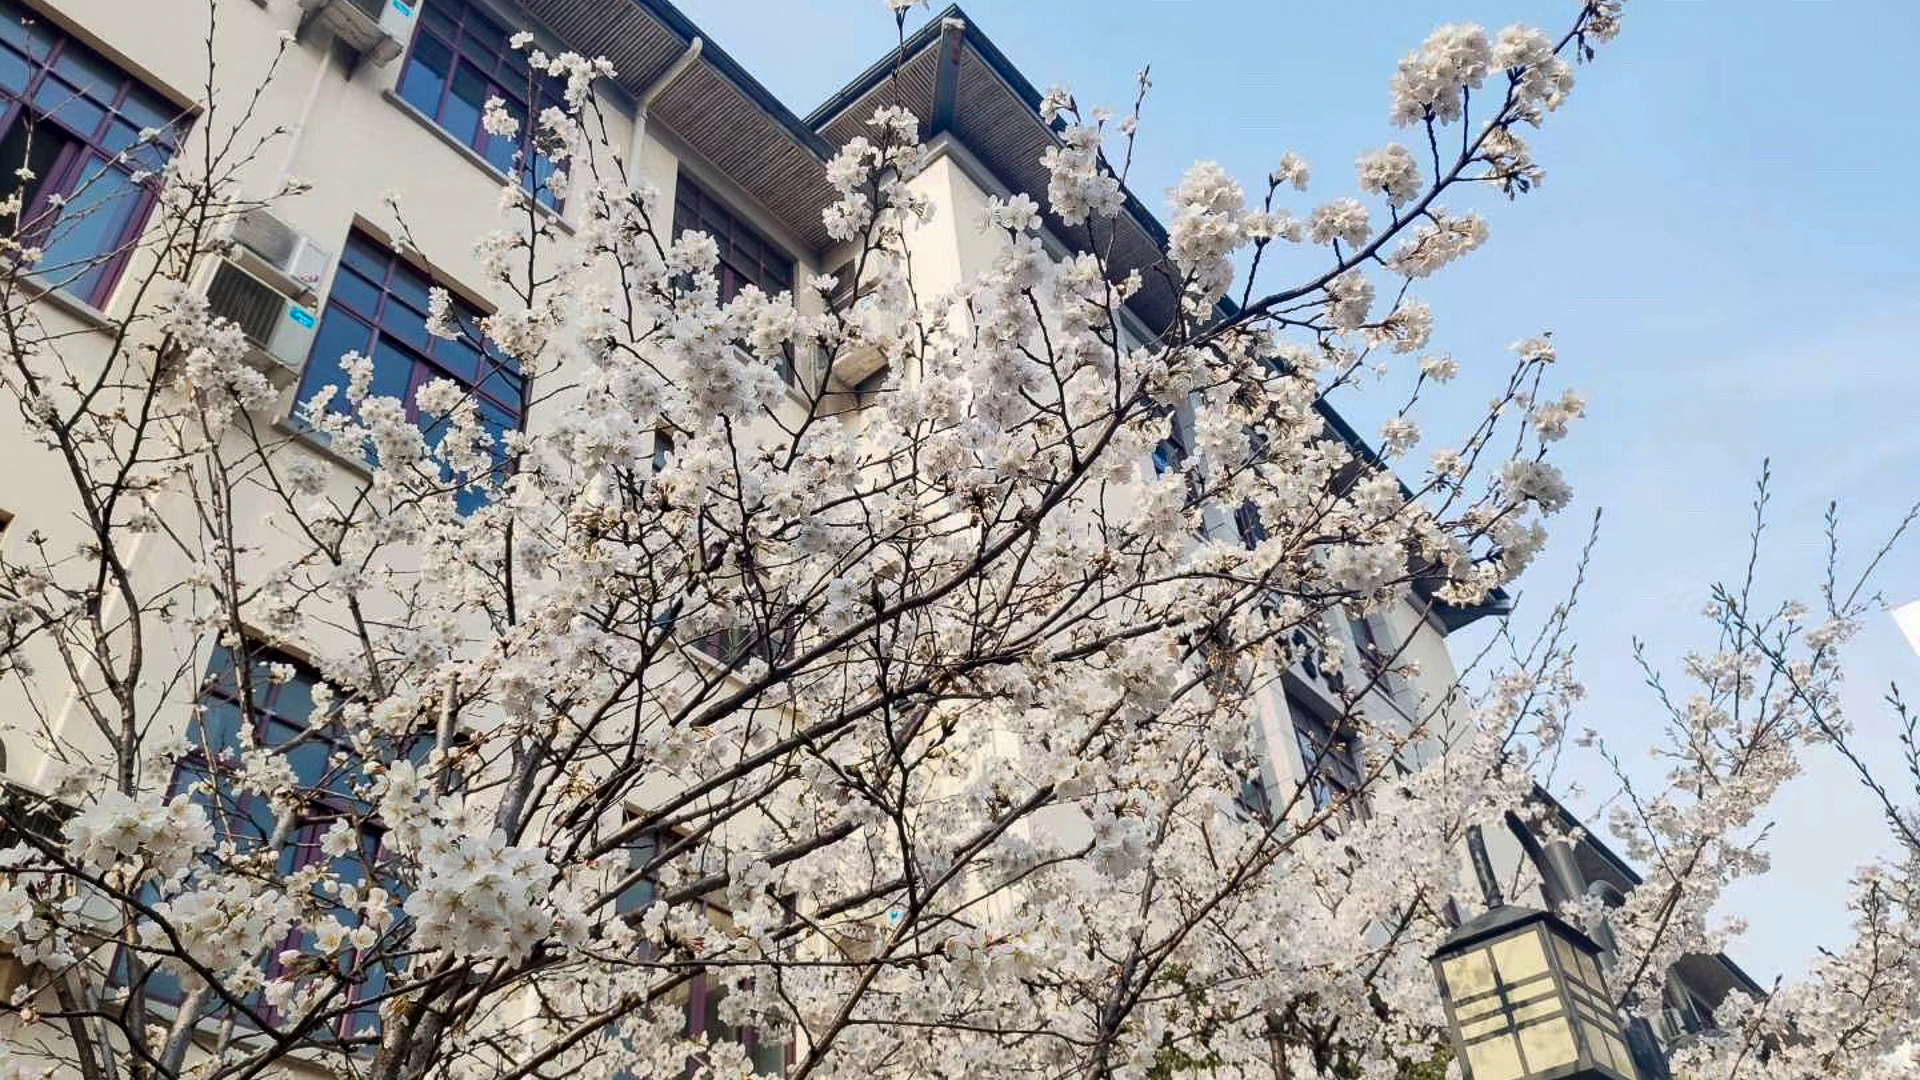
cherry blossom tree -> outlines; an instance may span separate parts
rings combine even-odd
[[[713,240],[671,231],[659,198],[606,141],[592,89],[606,62],[523,49],[567,90],[534,133],[574,220],[567,234],[517,185],[478,246],[497,311],[475,324],[438,293],[427,331],[506,356],[535,388],[526,432],[489,430],[471,390],[435,381],[409,402],[375,392],[368,358],[341,356],[339,384],[300,404],[293,432],[270,421],[281,394],[192,285],[248,202],[234,180],[280,133],[260,130],[250,101],[203,101],[196,146],[167,167],[160,218],[129,254],[133,303],[90,351],[45,316],[44,241],[15,198],[0,297],[6,391],[65,501],[70,532],[30,534],[0,570],[1,657],[54,783],[7,801],[0,930],[21,970],[0,1075],[235,1080],[307,1070],[364,1078],[740,1075],[760,1067],[807,1076],[1434,1076],[1446,1071],[1443,1020],[1425,959],[1452,924],[1467,829],[1526,812],[1536,764],[1556,754],[1577,692],[1558,608],[1534,646],[1412,702],[1405,724],[1373,724],[1359,704],[1381,679],[1418,674],[1397,654],[1343,693],[1362,775],[1329,798],[1315,776],[1249,802],[1258,703],[1302,657],[1328,654],[1346,617],[1396,603],[1474,605],[1517,577],[1572,494],[1548,454],[1584,406],[1549,384],[1551,340],[1521,340],[1481,421],[1418,461],[1420,396],[1462,366],[1428,350],[1433,314],[1412,290],[1486,240],[1487,222],[1445,202],[1477,188],[1521,196],[1543,177],[1526,144],[1619,26],[1619,0],[1589,0],[1559,33],[1443,25],[1401,61],[1386,117],[1407,139],[1360,154],[1349,194],[1308,204],[1309,164],[1290,152],[1252,189],[1203,161],[1171,192],[1163,276],[1181,297],[1177,319],[1136,335],[1120,312],[1146,281],[1106,257],[1139,124],[1050,91],[1047,208],[1022,195],[993,201],[980,227],[1001,240],[994,266],[947,294],[916,287],[911,236],[937,207],[912,186],[926,158],[915,116],[887,107],[831,160],[828,229],[852,254],[848,280],[807,279],[800,295],[720,297]],[[1700,703],[1676,707],[1673,792],[1639,799],[1621,826],[1674,883],[1615,912],[1628,1007],[1673,957],[1720,942],[1707,914],[1725,881],[1758,868],[1742,832],[1810,744],[1846,745],[1830,709],[1833,655],[1860,601],[1841,597],[1817,631],[1726,594],[1724,651],[1695,665]],[[1862,880],[1860,943],[1798,989],[1752,1005],[1682,1063],[1690,1075],[1884,1075],[1912,1011],[1911,864]],[[1330,424],[1325,402],[1389,385],[1405,389],[1371,451]],[[885,358],[885,386],[861,394],[812,375],[861,350]],[[1195,418],[1189,454],[1163,476],[1145,465],[1175,412]],[[276,735],[277,701],[306,694],[304,728]],[[1280,250],[1317,268],[1291,285],[1267,281]],[[683,1013],[697,995],[715,1023],[689,1037]],[[398,201],[388,228],[400,250],[416,248]],[[1911,835],[1913,815],[1888,794],[1889,822]],[[498,135],[520,122],[497,106],[484,121]]]

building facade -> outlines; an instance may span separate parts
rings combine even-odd
[[[937,294],[992,266],[999,242],[974,226],[990,197],[1026,192],[1044,206],[1048,177],[1040,157],[1057,139],[1035,88],[963,13],[950,9],[810,114],[797,116],[665,0],[226,0],[211,20],[202,1],[0,0],[0,198],[17,198],[23,218],[79,221],[38,257],[40,287],[27,309],[78,352],[111,347],[113,323],[137,306],[138,254],[120,255],[156,220],[154,175],[170,156],[200,154],[244,109],[251,125],[284,134],[234,167],[232,181],[264,204],[295,184],[307,191],[231,225],[238,256],[198,282],[256,341],[279,400],[255,419],[351,489],[361,466],[302,437],[290,417],[322,385],[340,380],[336,359],[351,350],[372,357],[374,390],[407,399],[429,379],[448,378],[474,391],[489,431],[539,430],[544,418],[527,377],[502,355],[425,333],[434,287],[452,294],[455,318],[469,327],[496,302],[471,242],[516,180],[535,192],[530,212],[562,238],[571,230],[567,201],[543,187],[553,168],[526,133],[562,89],[532,76],[511,35],[526,29],[542,49],[608,57],[617,74],[594,85],[595,114],[634,177],[658,189],[676,230],[701,230],[718,243],[723,297],[746,286],[809,297],[795,283],[840,270],[849,254],[824,229],[820,212],[836,198],[825,163],[881,105],[903,105],[920,118],[930,163],[911,183],[942,209],[908,236],[916,289]],[[1248,765],[1248,809],[1304,782],[1321,806],[1358,787],[1363,763],[1359,726],[1386,732],[1445,728],[1446,692],[1456,681],[1446,635],[1501,607],[1455,610],[1415,590],[1394,609],[1351,620],[1270,683],[1258,702],[1260,756]],[[49,740],[85,743],[88,725],[59,689],[68,674],[36,644],[23,650],[47,676],[0,685],[0,740],[7,783],[30,791],[44,788],[50,765],[35,748]],[[0,461],[24,465],[0,490],[0,552],[22,556],[33,533],[56,547],[84,542],[75,523],[22,479],[55,463],[15,425],[0,426]],[[1159,261],[1166,232],[1132,199],[1109,251],[1119,273]],[[298,731],[311,711],[315,677],[295,648],[283,657],[294,672],[263,704],[268,724]],[[1123,316],[1137,343],[1149,342],[1177,316],[1178,297],[1152,277]],[[232,716],[232,682],[216,650],[199,721],[184,702],[174,725],[219,724]],[[1574,895],[1631,871],[1576,855],[1555,887]],[[1177,415],[1142,475],[1179,466],[1192,417]],[[837,379],[850,394],[887,376],[880,368],[808,373],[797,368],[786,377]],[[492,135],[484,113],[495,98],[520,120],[518,136]],[[1230,513],[1211,513],[1206,528],[1227,543],[1252,526]],[[186,572],[159,544],[142,550],[155,577]],[[696,986],[688,1010],[693,1031],[720,1025]],[[733,1031],[771,1068],[781,1048]],[[1353,430],[1327,411],[1328,430],[1368,454]],[[395,249],[395,204],[408,231],[406,255]],[[265,507],[256,546],[277,543]],[[1046,238],[1058,254],[1073,250],[1067,229]]]

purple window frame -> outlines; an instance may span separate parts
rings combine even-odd
[[[769,297],[791,292],[798,265],[791,254],[773,242],[682,169],[677,174],[672,226],[675,237],[686,231],[703,232],[713,239],[718,249],[718,301],[723,304],[733,300],[746,285],[752,284]],[[784,349],[779,365],[783,380],[791,384],[798,382],[798,370],[791,344]]]
[[[682,170],[677,175],[672,227],[676,236],[685,231],[703,231],[715,241],[719,251],[719,299],[723,304],[733,299],[746,284],[753,284],[769,297],[792,292],[796,264],[793,257],[763,234]]]
[[[521,430],[525,424],[527,381],[515,362],[486,341],[480,329],[481,311],[455,296],[451,304],[458,324],[466,331],[460,341],[451,342],[425,333],[427,290],[438,285],[431,276],[368,235],[355,229],[350,233],[332,283],[295,400],[305,402],[323,386],[345,382],[338,365],[339,355],[321,355],[320,349],[346,332],[335,329],[347,325],[362,331],[348,346],[375,361],[375,387],[386,385],[379,367],[397,355],[410,365],[401,397],[409,419],[419,424],[418,389],[434,378],[448,378],[469,391],[480,405],[484,416],[503,430]],[[332,407],[345,412],[345,400],[336,397]]]
[[[289,686],[304,686],[311,704],[311,689],[321,680],[310,664],[261,646],[248,646],[243,653],[253,670],[253,733],[260,746],[275,746],[275,727],[292,731],[290,741],[312,731],[310,715],[297,717],[279,708]],[[335,770],[330,765],[307,796],[310,806],[287,840],[278,860],[283,874],[333,860],[320,849],[321,838],[335,820],[353,813],[352,798],[332,792],[329,785],[353,769]],[[260,820],[268,801],[256,795],[235,793],[218,789],[211,814],[216,836],[242,850],[263,844],[268,837],[255,835],[246,826]],[[215,738],[201,725],[193,733],[189,750],[175,767],[167,797],[177,796],[197,781],[229,775],[234,765],[219,749],[208,745]],[[234,653],[217,646],[199,695],[199,705],[242,709]],[[342,1039],[361,1033],[377,1022],[377,1009],[371,1006],[343,1012],[327,1028]],[[385,830],[377,820],[361,823],[361,856],[373,862],[382,858]],[[269,980],[282,974],[278,952],[301,947],[306,932],[291,928],[268,961],[263,973]],[[184,993],[174,993],[172,980],[156,983],[149,979],[146,990],[149,997],[178,1007],[184,1002]],[[353,753],[349,742],[322,729],[311,740],[328,751]],[[286,663],[295,669],[294,681],[276,685],[266,676],[269,664]],[[256,998],[255,1011],[270,1020],[282,1019],[276,1007]],[[365,996],[364,983],[348,989],[345,1004],[356,1004]],[[124,979],[124,948],[111,969],[116,979]]]
[[[686,1015],[688,1036],[695,1039],[707,1033],[707,1015],[714,998],[707,976],[703,972],[690,980]],[[754,1057],[760,1046],[760,1034],[757,1028],[748,1027],[716,1033],[716,1039],[737,1042],[746,1052],[755,1072],[764,1075],[778,1075],[763,1071],[763,1063]],[[779,1050],[782,1058],[777,1067],[782,1071],[793,1062],[794,1045],[790,1040],[782,1040]]]
[[[96,51],[79,42],[37,12],[7,0],[0,0],[0,66],[12,72],[23,66],[27,75],[16,90],[0,74],[0,139],[10,135],[18,123],[34,123],[37,138],[44,126],[54,128],[65,144],[20,217],[23,234],[49,237],[60,225],[50,197],[74,195],[89,167],[104,166],[130,176],[142,170],[156,175],[137,185],[139,194],[125,210],[105,249],[87,256],[100,260],[75,279],[88,282],[73,294],[94,307],[103,306],[125,269],[131,246],[145,228],[159,195],[158,173],[177,150],[189,114]],[[91,110],[101,114],[91,128],[83,129],[66,114]],[[162,133],[147,146],[137,144],[138,131],[150,127]],[[67,92],[48,102],[48,87]],[[0,162],[0,169],[17,169],[20,163]],[[130,131],[135,138],[116,143]]]
[[[542,109],[564,103],[560,81],[530,68],[525,53],[509,46],[511,31],[473,0],[424,0],[396,88],[399,97],[434,121],[436,125],[502,172],[514,176],[513,164],[494,159],[495,137],[485,132],[481,119],[486,99],[500,97],[522,122],[510,151],[521,154],[517,179],[541,204],[559,212],[562,204],[545,183],[555,166],[532,145],[537,118]],[[464,66],[486,86],[478,111],[458,129],[454,89]],[[446,71],[435,76],[422,54],[423,49],[441,49],[446,59]],[[428,83],[437,77],[437,91]]]

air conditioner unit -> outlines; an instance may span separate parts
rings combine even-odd
[[[858,389],[869,380],[887,370],[889,366],[888,356],[879,345],[868,342],[855,342],[841,345],[836,356],[832,358],[831,369],[828,373],[836,390]]]
[[[298,374],[311,349],[318,322],[315,310],[286,295],[280,284],[257,275],[231,259],[218,260],[209,276],[205,292],[211,314],[235,322],[253,346],[252,362],[270,374]]]
[[[313,241],[264,208],[256,208],[240,215],[232,229],[231,238],[236,247],[235,257],[258,276],[277,282],[281,291],[290,297],[305,298],[316,295],[333,260],[332,255],[318,247]]]
[[[304,39],[315,27],[323,30],[365,59],[380,67],[401,55],[412,36],[419,0],[298,0],[302,11],[299,34]]]

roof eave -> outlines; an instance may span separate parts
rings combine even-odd
[[[833,157],[834,149],[811,127],[794,113],[681,12],[666,0],[630,0],[658,21],[686,45],[698,36],[703,42],[702,58],[730,83],[790,134],[798,144],[812,153],[823,163]]]

